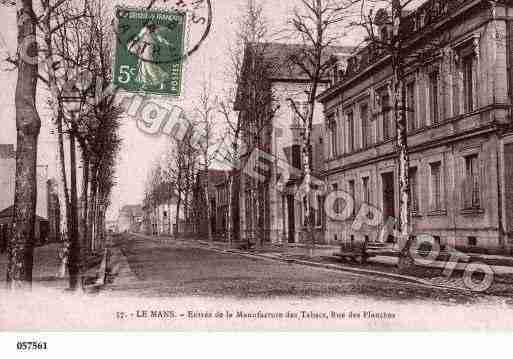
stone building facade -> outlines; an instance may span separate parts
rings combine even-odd
[[[300,110],[305,111],[310,82],[306,74],[290,60],[305,48],[301,45],[274,43],[263,44],[263,62],[274,64],[267,75],[268,89],[273,102],[269,106],[276,109],[271,118],[265,120],[265,127],[259,130],[258,139],[242,137],[241,160],[242,172],[240,186],[240,203],[241,215],[240,222],[242,239],[275,243],[295,243],[303,241],[305,207],[302,200],[296,195],[302,182],[301,133],[304,126],[291,105],[291,98]],[[322,138],[324,123],[323,113],[321,104],[317,103],[314,110],[313,159],[314,174],[320,174],[324,164],[324,151],[325,145]],[[334,47],[329,49],[330,56],[348,57],[350,48]],[[244,126],[249,126],[251,115],[246,113],[240,104],[235,105]],[[321,225],[316,230],[316,236],[321,242],[325,236]],[[326,78],[320,85],[320,91],[327,89],[330,80]],[[245,56],[245,63],[251,62],[251,57]],[[241,85],[238,90],[238,94],[245,93]]]
[[[119,211],[117,222],[117,228],[119,232],[137,232],[140,230],[143,220],[144,213],[141,205],[124,205]]]
[[[511,68],[513,59],[513,1],[458,0],[454,1],[430,0],[408,15],[405,25],[412,36],[408,43],[412,52],[419,51],[434,37],[448,40],[435,55],[408,68],[405,84],[409,137],[411,197],[414,235],[428,232],[443,244],[470,251],[510,252],[513,244],[513,137],[511,111],[513,99],[513,73]],[[389,56],[366,47],[349,60],[342,77],[318,98],[324,105],[327,133],[325,144],[327,158],[324,176],[330,189],[347,191],[355,200],[355,215],[363,202],[380,208],[385,219],[399,215],[398,160],[395,145],[395,128],[390,109],[390,85],[392,70]],[[351,228],[352,218],[345,222],[328,219],[326,237],[329,243],[342,243],[377,238],[380,228],[370,228],[356,232]]]
[[[228,220],[228,179],[231,173],[227,170],[213,169],[202,170],[197,173],[193,189],[192,210],[193,232],[202,236],[202,238],[208,238],[208,231],[209,221],[212,231],[213,240],[223,241],[227,239]],[[238,228],[237,224],[238,216],[232,216],[232,230],[238,234]],[[207,203],[210,205],[210,218],[208,212]],[[233,210],[238,212],[238,208],[234,207]],[[233,190],[237,190],[236,184]],[[208,179],[208,189],[207,186],[207,177]]]

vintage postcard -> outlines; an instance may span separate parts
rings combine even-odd
[[[0,331],[180,331],[282,331],[513,330],[513,2],[470,0],[288,0],[284,1],[244,0],[71,0],[13,1],[0,1],[0,120]],[[46,342],[20,342],[17,351],[45,351]]]

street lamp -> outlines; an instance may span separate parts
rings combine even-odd
[[[69,259],[70,289],[75,290],[80,283],[79,282],[81,267],[81,247],[79,239],[78,226],[78,205],[77,187],[76,164],[76,150],[74,128],[73,121],[75,121],[79,115],[83,99],[78,88],[74,87],[66,91],[61,98],[63,103],[67,108],[70,114],[71,128],[69,132],[70,148],[70,182],[71,232],[69,235],[70,248]]]

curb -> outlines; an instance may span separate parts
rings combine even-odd
[[[292,264],[296,264],[313,267],[360,275],[367,276],[376,276],[400,282],[413,284],[431,288],[454,291],[470,294],[472,291],[458,287],[434,284],[422,279],[416,277],[379,271],[346,267],[339,265],[315,262],[290,258],[285,258],[277,256],[271,256],[264,254],[260,254],[231,249],[224,249],[213,247],[206,248],[202,246],[202,248],[222,253],[230,253],[239,255],[250,258],[255,258],[268,260]]]

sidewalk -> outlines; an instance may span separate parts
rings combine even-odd
[[[57,276],[59,272],[60,265],[60,261],[58,253],[61,244],[57,243],[53,243],[34,248],[33,285],[40,285],[46,287],[57,289],[65,289],[68,284],[67,278],[58,278]],[[0,281],[4,283],[6,279],[7,263],[7,256],[5,253],[0,256]]]
[[[441,289],[471,292],[464,283],[463,274],[468,263],[457,263],[450,277],[443,276],[442,271],[447,266],[447,262],[435,261],[428,266],[418,268],[414,275],[405,275],[400,273],[397,267],[398,258],[390,256],[377,256],[368,259],[368,263],[362,264],[344,261],[333,255],[341,250],[339,246],[316,245],[312,257],[310,254],[311,250],[308,245],[298,244],[292,244],[278,245],[266,244],[262,247],[258,245],[249,250],[239,248],[245,243],[241,242],[231,245],[225,242],[211,242],[199,239],[166,237],[157,237],[138,234],[136,235],[153,240],[157,240],[165,243],[170,241],[186,243],[193,243],[199,247],[220,251],[271,260],[285,261],[286,262],[319,267],[332,270],[346,271],[355,274],[380,276],[394,280],[398,280]],[[513,266],[495,265],[489,265],[495,275],[492,287],[485,292],[488,294],[513,296]],[[505,263],[511,261],[511,257],[470,254],[472,262],[483,262],[488,258]],[[450,262],[451,268],[455,262]]]
[[[60,243],[51,243],[34,249],[33,286],[41,286],[47,288],[63,290],[69,287],[69,278],[67,275],[63,278],[59,278],[59,275],[61,263],[59,256],[59,248],[63,245]],[[7,255],[5,254],[0,255],[0,283],[6,281],[7,261]],[[87,277],[91,277],[95,276],[97,271],[97,265],[91,264],[87,271],[83,275]]]

